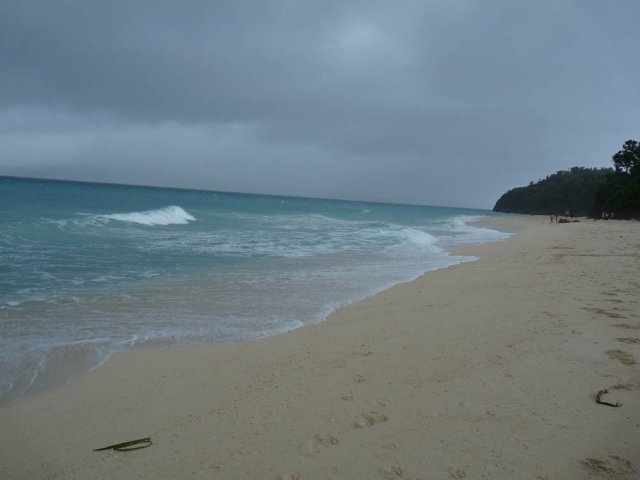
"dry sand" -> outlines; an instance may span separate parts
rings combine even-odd
[[[619,221],[549,224],[546,217],[517,217],[495,220],[522,231],[507,241],[464,249],[465,254],[479,255],[480,260],[437,271],[337,311],[322,323],[251,343],[119,353],[98,369],[75,378],[70,384],[0,407],[0,478],[5,479],[377,479],[529,479],[640,478],[640,323],[640,223]],[[129,453],[93,452],[94,448],[151,435],[154,446]],[[596,392],[607,387],[609,392],[603,399],[624,404],[618,408],[595,403]]]

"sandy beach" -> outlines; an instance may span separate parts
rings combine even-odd
[[[186,348],[142,350],[118,354],[98,369],[75,377],[70,383],[0,407],[0,477],[4,479],[347,479],[527,479],[640,478],[640,291],[640,222],[584,220],[578,223],[550,224],[548,217],[514,217],[491,219],[493,225],[520,233],[505,241],[466,248],[461,253],[478,256],[479,260],[428,273],[413,282],[399,285],[358,303],[343,307],[319,324],[253,342]],[[131,452],[91,451],[100,447],[143,437],[152,437],[152,447]],[[596,393],[608,389],[601,399],[620,407],[597,404]]]

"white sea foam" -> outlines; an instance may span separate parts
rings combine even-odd
[[[439,241],[438,238],[426,232],[414,228],[406,227],[398,230],[397,235],[404,241],[417,246],[422,247],[430,247],[434,246]]]
[[[136,212],[122,213],[118,213],[106,215],[98,215],[97,218],[135,223],[152,226],[159,225],[186,224],[197,219],[178,206],[169,206],[161,209]]]
[[[459,239],[465,243],[479,243],[503,240],[510,237],[512,234],[485,227],[474,225],[470,225],[470,222],[476,221],[481,217],[477,216],[465,215],[460,215],[450,219],[448,223],[448,230],[459,237]]]

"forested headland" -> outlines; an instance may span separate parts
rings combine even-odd
[[[569,170],[557,172],[537,182],[531,182],[528,186],[514,188],[502,195],[493,208],[497,212],[533,214],[563,214],[568,211],[577,216],[587,216],[598,218],[603,215],[614,218],[640,218],[640,143],[629,139],[612,158],[614,168],[594,168],[574,167]]]

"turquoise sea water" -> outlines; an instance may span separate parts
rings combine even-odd
[[[71,374],[97,366],[113,352],[140,346],[208,343],[255,339],[319,321],[336,308],[398,283],[412,279],[424,272],[472,259],[447,254],[459,245],[504,239],[508,234],[468,225],[470,221],[491,211],[224,193],[98,184],[0,178],[0,394],[5,401],[66,380]]]

